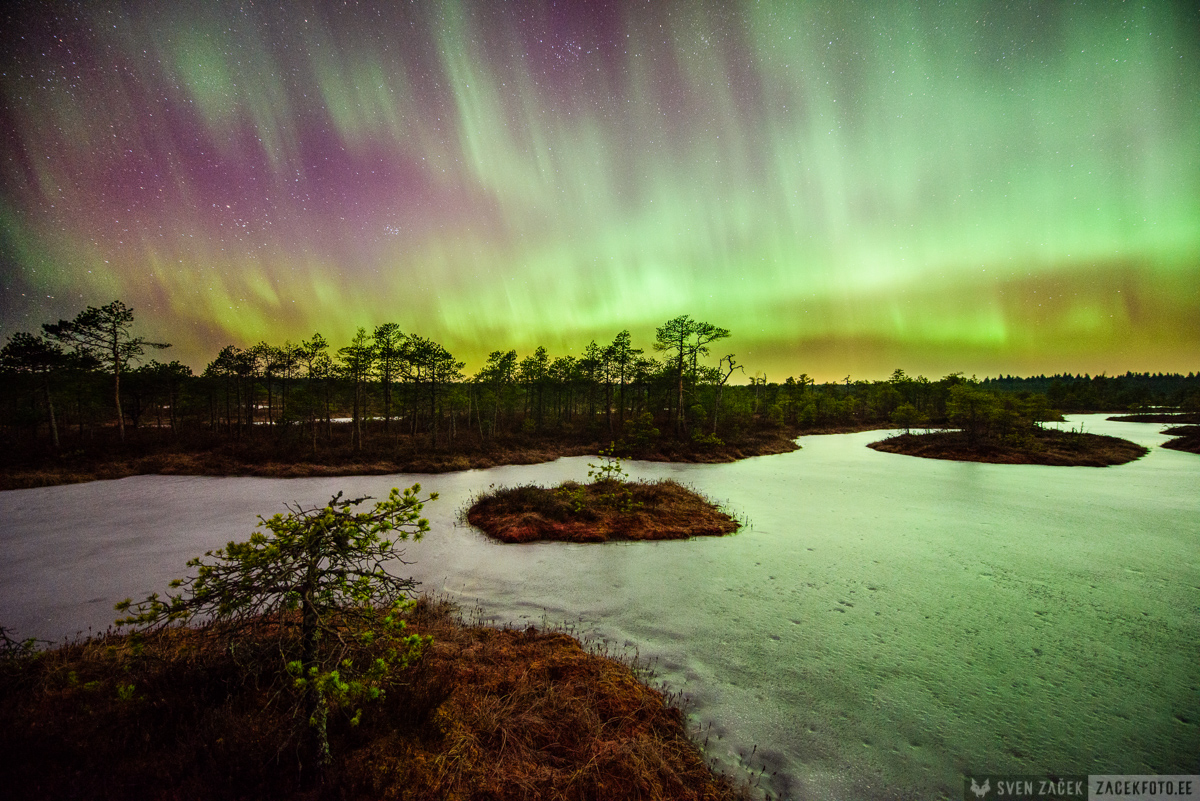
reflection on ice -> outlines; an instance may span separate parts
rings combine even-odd
[[[723,762],[778,772],[771,786],[786,797],[957,797],[962,772],[1042,773],[1192,773],[1200,747],[1195,708],[1200,669],[1200,565],[1196,521],[1200,519],[1200,458],[1159,448],[1132,464],[1104,469],[968,464],[884,454],[865,448],[879,433],[804,438],[802,451],[726,465],[631,464],[635,478],[673,477],[727,504],[751,523],[738,535],[682,542],[500,545],[455,522],[457,510],[487,485],[586,478],[586,458],[435,476],[383,476],[296,480],[154,477],[1,493],[0,623],[22,635],[60,639],[88,626],[101,630],[114,619],[113,602],[162,590],[191,556],[249,534],[258,514],[271,515],[287,501],[320,504],[337,491],[383,496],[391,486],[419,482],[442,497],[427,508],[435,532],[407,548],[410,575],[504,622],[568,621],[655,659],[662,679],[691,697],[696,723],[708,725],[709,753]],[[1164,440],[1154,425],[1105,422],[1101,415],[1070,420],[1153,447]]]

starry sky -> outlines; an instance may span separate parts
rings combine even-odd
[[[913,375],[1200,370],[1200,14],[1191,2],[1048,2],[301,2],[10,2],[0,16],[0,338],[119,298],[135,309],[139,333],[175,344],[166,354],[201,370],[223,344],[298,341],[317,331],[342,346],[357,327],[389,322],[441,342],[474,371],[494,348],[578,354],[591,338],[605,343],[624,328],[648,351],[655,327],[682,313],[731,329],[724,351],[775,381],[805,372],[819,379],[881,378],[900,366]]]

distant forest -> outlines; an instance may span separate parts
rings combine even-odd
[[[390,323],[359,329],[353,339],[337,348],[317,333],[305,341],[223,348],[198,376],[182,363],[148,357],[170,346],[133,335],[133,312],[117,300],[101,308],[90,307],[73,319],[45,324],[39,333],[14,333],[0,351],[2,438],[12,446],[57,449],[100,440],[120,442],[153,429],[160,436],[200,435],[227,440],[267,436],[313,452],[332,441],[358,450],[373,439],[385,443],[403,438],[437,450],[465,437],[479,444],[498,437],[543,436],[609,443],[634,454],[666,439],[698,449],[718,447],[764,429],[841,430],[892,425],[905,428],[945,423],[952,387],[967,384],[995,415],[1015,415],[1036,422],[1067,412],[1173,409],[1196,411],[1200,405],[1200,376],[1194,374],[1057,375],[974,379],[955,373],[935,380],[897,369],[887,380],[817,383],[805,373],[772,382],[762,374],[749,374],[733,353],[723,352],[729,330],[683,315],[662,324],[654,341],[637,348],[625,330],[606,343],[590,342],[580,356],[553,356],[542,346],[523,357],[513,350],[494,350],[474,376],[443,345]]]

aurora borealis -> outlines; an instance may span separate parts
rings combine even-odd
[[[444,343],[473,372],[496,347],[569,353],[628,328],[647,349],[655,326],[682,313],[729,328],[740,361],[775,380],[805,372],[820,379],[884,377],[899,365],[912,374],[1191,371],[1200,368],[1200,13],[1183,3],[814,3],[386,3],[19,3],[4,11],[0,91],[0,337],[119,298],[137,311],[139,332],[174,343],[169,355],[201,369],[223,344],[298,341],[316,331],[343,345],[357,327],[389,322]]]

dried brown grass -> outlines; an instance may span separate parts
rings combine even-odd
[[[567,634],[463,625],[446,604],[422,601],[410,616],[410,628],[435,638],[418,664],[396,676],[384,699],[368,707],[361,726],[352,729],[340,715],[331,717],[330,735],[335,761],[318,785],[302,785],[298,768],[302,750],[278,672],[278,633],[265,628],[259,637],[230,650],[226,641],[198,629],[172,630],[148,638],[140,653],[126,637],[111,634],[58,648],[33,658],[0,661],[0,782],[9,798],[198,798],[481,799],[727,799],[748,797],[748,791],[713,773],[686,731],[681,713],[625,663],[589,652]]]
[[[466,520],[494,538],[510,543],[549,540],[580,542],[602,542],[610,540],[644,540],[683,539],[695,536],[718,536],[736,531],[740,525],[735,519],[703,496],[674,481],[664,480],[655,482],[631,482],[603,481],[585,485],[569,481],[552,489],[529,485],[495,490],[478,497],[466,512]]]

